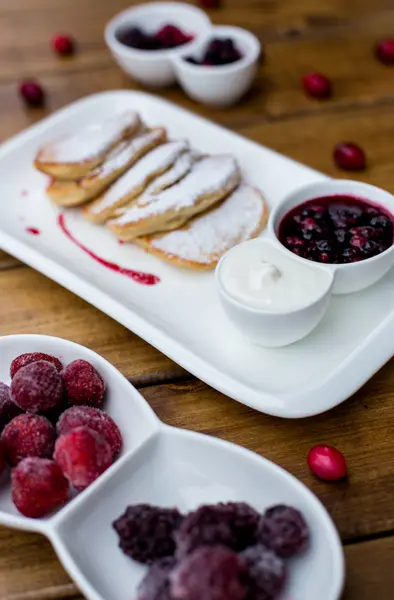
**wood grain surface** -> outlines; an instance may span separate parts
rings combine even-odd
[[[345,546],[348,573],[344,600],[391,600],[394,596],[394,455],[392,437],[394,426],[394,369],[391,361],[358,393],[342,405],[324,415],[298,421],[286,421],[263,415],[228,399],[197,380],[145,342],[68,291],[0,250],[0,334],[41,333],[68,338],[94,349],[113,363],[138,387],[161,419],[172,425],[208,433],[245,446],[284,466],[317,494],[334,518]],[[224,0],[221,9],[208,12],[213,21],[246,27],[255,33],[264,45],[265,59],[261,62],[253,89],[240,104],[227,110],[213,110],[198,105],[185,97],[176,85],[159,95],[241,134],[335,177],[348,177],[332,163],[332,146],[345,139],[359,142],[367,151],[368,169],[355,177],[394,191],[394,68],[382,66],[374,57],[374,45],[379,39],[394,35],[394,3],[388,0]],[[61,107],[88,94],[113,89],[141,89],[114,65],[103,41],[103,29],[109,17],[134,2],[119,0],[0,0],[0,142]],[[0,600],[83,600],[78,591],[61,566],[48,542],[40,536],[0,528]],[[315,443],[329,443],[343,450],[348,460],[350,479],[339,484],[324,484],[309,473],[304,459],[309,448]],[[299,77],[311,70],[322,71],[333,79],[334,95],[330,101],[316,101],[303,95]],[[48,103],[44,109],[25,110],[17,95],[18,83],[25,77],[37,77],[46,89]],[[49,40],[58,31],[70,32],[77,40],[78,51],[74,58],[60,60],[50,51]]]

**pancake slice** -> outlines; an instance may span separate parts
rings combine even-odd
[[[213,269],[221,257],[231,248],[240,243],[257,236],[265,226],[268,216],[268,209],[264,199],[258,190],[249,186],[242,184],[224,201],[203,214],[193,218],[181,229],[167,233],[140,237],[133,241],[149,252],[178,266],[196,269]]]
[[[195,215],[204,211],[224,198],[236,188],[240,181],[240,171],[234,158],[230,155],[216,155],[202,158],[195,164],[190,172],[178,183],[155,195],[151,196],[146,204],[137,203],[122,215],[108,223],[108,227],[117,234],[122,241],[130,241],[137,237],[170,230],[178,228]]]
[[[175,141],[163,144],[146,155],[134,165],[111,187],[105,193],[83,209],[84,215],[90,220],[97,223],[103,223],[113,216],[115,210],[127,204],[144,192],[149,183],[155,178],[163,174],[172,166],[179,156],[189,148],[188,141]]]
[[[159,144],[165,141],[165,131],[162,127],[144,132],[129,140],[123,141],[114,148],[108,155],[103,163],[92,171],[82,178],[74,181],[56,180],[52,180],[47,189],[47,194],[58,206],[77,206],[95,198],[105,190],[131,167],[140,158]]]
[[[53,177],[60,179],[76,179],[82,177],[103,162],[107,154],[121,141],[130,137],[137,132],[141,125],[140,118],[136,112],[132,111],[125,113],[119,114],[100,123],[93,123],[81,128],[78,132],[64,136],[54,141],[49,143],[38,151],[34,164],[37,169]]]

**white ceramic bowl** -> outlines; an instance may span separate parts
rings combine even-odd
[[[282,245],[278,238],[278,233],[281,220],[290,210],[308,200],[325,196],[338,195],[350,195],[380,205],[394,215],[394,198],[392,194],[380,188],[359,181],[327,179],[329,180],[314,183],[298,189],[288,195],[271,213],[268,227],[270,232],[276,239],[283,249],[290,255],[294,257],[293,253]],[[333,294],[346,294],[359,291],[372,285],[384,276],[394,265],[394,243],[390,248],[378,255],[359,262],[344,264],[326,264],[320,265],[332,272],[334,276]],[[310,264],[311,261],[296,256],[301,262]]]
[[[261,45],[258,39],[248,31],[237,27],[225,26],[216,26],[204,36],[191,48],[182,47],[181,51],[172,58],[178,80],[184,90],[192,99],[205,104],[219,107],[232,105],[242,98],[249,89],[254,79],[261,50]],[[210,67],[195,65],[184,60],[185,56],[192,55],[198,58],[202,55],[208,43],[213,37],[226,38],[232,38],[243,55],[239,61],[227,65]]]
[[[187,47],[191,52],[198,41],[200,36],[212,26],[210,20],[204,12],[196,7],[188,4],[175,2],[153,2],[129,8],[116,15],[107,25],[105,31],[105,40],[115,60],[124,71],[142,84],[152,87],[161,87],[173,84],[176,80],[174,68],[171,59]],[[176,25],[185,32],[195,35],[195,39],[186,45],[167,50],[148,51],[131,48],[118,41],[116,33],[128,24],[138,27],[152,34],[166,24]]]
[[[222,274],[225,263],[234,252],[238,252],[240,247],[248,245],[262,248],[269,246],[274,248],[292,262],[297,263],[298,258],[290,253],[290,257],[284,254],[282,248],[276,243],[264,238],[258,238],[248,241],[232,249],[223,256],[219,262],[215,272],[217,287],[219,291],[219,296],[226,313],[240,333],[256,344],[266,347],[284,347],[300,340],[312,332],[320,322],[327,310],[329,304],[334,277],[332,272],[317,264],[310,261],[304,261],[306,268],[318,274],[320,291],[310,303],[301,308],[287,312],[277,312],[251,307],[235,298],[230,294],[223,283]]]

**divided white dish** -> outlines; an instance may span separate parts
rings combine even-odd
[[[120,457],[96,482],[52,516],[36,520],[25,518],[12,506],[9,483],[3,481],[0,491],[0,524],[38,532],[49,538],[66,570],[89,600],[131,600],[145,569],[124,556],[117,547],[117,537],[111,526],[112,521],[122,513],[128,504],[146,502],[163,506],[176,506],[183,511],[191,510],[201,504],[232,500],[248,502],[260,511],[275,503],[292,504],[303,512],[311,531],[311,545],[308,551],[292,562],[289,580],[282,600],[339,600],[344,581],[344,564],[342,548],[334,525],[320,502],[305,486],[275,464],[243,448],[211,437],[166,426],[159,421],[137,390],[108,362],[90,350],[68,341],[47,336],[17,335],[0,338],[0,380],[8,381],[10,361],[17,355],[30,351],[41,351],[58,356],[65,364],[77,358],[88,360],[100,371],[109,386],[105,408],[120,426],[124,439],[124,447]]]
[[[295,188],[324,179],[323,175],[158,98],[144,93],[128,91],[112,91],[88,97],[56,113],[2,145],[0,149],[0,172],[3,201],[0,205],[0,247],[42,272],[99,308],[146,340],[199,378],[231,397],[263,412],[287,418],[305,417],[323,412],[342,402],[364,384],[394,354],[394,270],[375,285],[357,294],[333,298],[326,316],[316,330],[301,342],[282,349],[265,349],[249,343],[233,327],[222,310],[216,291],[214,272],[203,273],[182,270],[169,265],[133,246],[120,246],[110,232],[86,222],[77,211],[67,211],[67,224],[77,239],[104,258],[126,267],[159,275],[161,282],[154,286],[141,285],[98,264],[63,235],[56,223],[57,211],[45,196],[46,177],[34,170],[32,161],[38,147],[62,132],[76,129],[87,122],[132,108],[138,110],[149,125],[165,125],[171,138],[188,138],[197,149],[208,152],[232,152],[239,161],[246,181],[263,190],[271,208]],[[33,236],[26,233],[26,226],[41,229],[41,235]]]

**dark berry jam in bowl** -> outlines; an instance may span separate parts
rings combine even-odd
[[[345,294],[361,290],[373,284],[386,274],[394,264],[394,199],[392,194],[381,189],[361,182],[340,180],[326,180],[296,190],[287,196],[273,211],[270,218],[270,229],[282,246],[303,261],[314,261],[334,271],[335,275],[333,294]]]
[[[229,26],[214,26],[189,47],[181,48],[173,60],[178,80],[186,93],[196,101],[215,106],[228,106],[238,101],[249,89],[254,79],[261,50],[260,42],[254,35],[245,29]]]
[[[152,87],[157,87],[170,85],[176,82],[174,69],[171,59],[176,53],[185,48],[192,50],[196,41],[211,28],[210,20],[204,12],[195,6],[187,4],[172,2],[139,4],[116,15],[107,25],[105,31],[105,40],[115,60],[125,72],[143,84]]]

